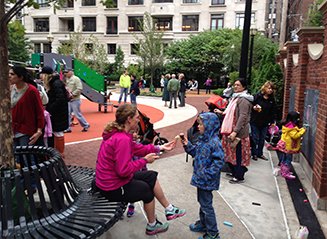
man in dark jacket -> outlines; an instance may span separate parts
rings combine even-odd
[[[137,106],[136,100],[136,96],[139,95],[140,91],[139,90],[138,83],[136,79],[136,77],[133,73],[131,76],[131,82],[130,93],[131,103]]]
[[[180,74],[179,77],[180,87],[179,94],[179,98],[180,102],[179,107],[185,107],[185,98],[186,86],[186,82],[184,76],[184,74]]]

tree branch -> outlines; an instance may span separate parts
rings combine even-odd
[[[6,24],[8,24],[13,17],[23,8],[27,5],[28,5],[28,2],[22,5],[11,14],[12,15],[8,17],[10,18],[8,18]]]
[[[3,18],[2,18],[0,23],[1,25],[6,22],[7,24],[8,20],[9,19],[13,18],[11,16],[10,18],[11,14],[12,14],[16,11],[17,7],[18,9],[20,4],[21,5],[24,1],[25,0],[19,0],[19,1],[15,3],[15,4],[8,12],[4,14]]]

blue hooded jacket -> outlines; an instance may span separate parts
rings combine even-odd
[[[213,113],[204,113],[199,115],[202,120],[205,130],[204,134],[199,136],[199,140],[196,145],[192,145],[189,141],[187,146],[184,146],[185,151],[189,154],[195,157],[194,162],[194,166],[193,175],[191,181],[191,185],[195,186],[204,190],[218,190],[220,182],[220,171],[225,161],[225,157],[222,145],[220,140],[218,136],[220,125],[219,119],[217,115]]]

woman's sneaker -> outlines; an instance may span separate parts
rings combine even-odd
[[[218,233],[215,235],[211,235],[206,233],[206,234],[203,235],[205,236],[198,238],[201,239],[220,239],[219,233]]]
[[[134,214],[134,206],[133,205],[129,205],[129,207],[127,213],[127,217],[132,217]]]
[[[189,227],[191,231],[198,232],[206,232],[207,230],[207,228],[202,224],[200,220],[196,221],[194,224],[190,224]]]
[[[165,212],[167,220],[170,220],[175,219],[182,216],[186,214],[186,210],[184,209],[180,209],[174,206],[173,205],[174,209],[171,211],[166,210]]]
[[[159,233],[164,232],[168,230],[169,224],[167,222],[163,223],[159,222],[161,221],[156,220],[156,223],[154,227],[152,227],[148,225],[147,224],[146,230],[146,234],[151,235],[153,235]]]

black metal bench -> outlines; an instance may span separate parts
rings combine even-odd
[[[84,167],[72,166],[66,166],[58,151],[52,148],[41,147],[37,146],[29,146],[27,147],[17,147],[15,155],[19,157],[21,165],[21,174],[19,169],[1,171],[1,177],[2,181],[0,191],[1,195],[0,232],[0,238],[94,238],[100,236],[117,222],[126,208],[126,203],[122,202],[110,202],[99,194],[91,194],[87,192],[95,173],[94,169]],[[32,180],[36,183],[37,190],[33,195]],[[35,158],[36,165],[30,167],[31,157]],[[24,165],[24,158],[25,158],[28,165]]]

